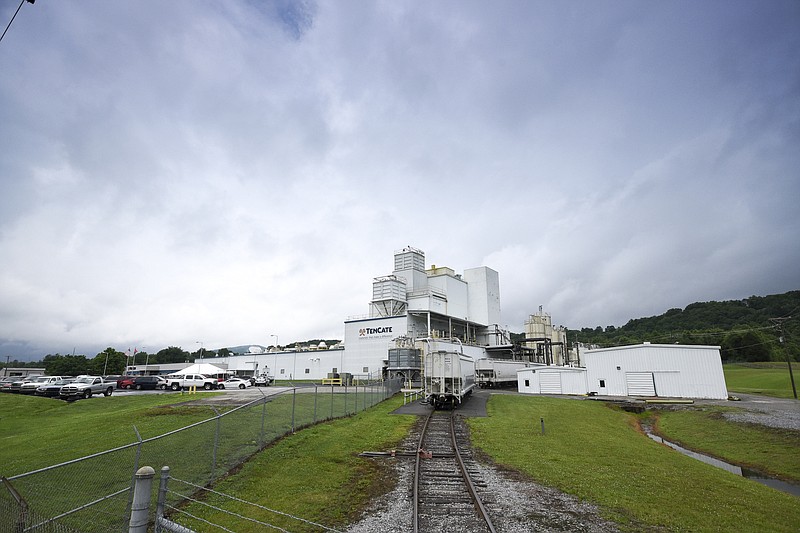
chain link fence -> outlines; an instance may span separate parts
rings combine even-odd
[[[368,382],[349,387],[329,386],[300,387],[256,399],[247,404],[232,408],[209,405],[210,418],[183,428],[99,453],[0,480],[0,533],[24,532],[53,533],[128,531],[134,476],[141,465],[167,465],[189,484],[208,486],[270,443],[284,435],[318,422],[351,415],[383,401],[402,389],[402,380]],[[170,507],[178,507],[182,498],[191,496],[188,490],[187,494],[171,493]]]

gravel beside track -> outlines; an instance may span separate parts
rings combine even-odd
[[[481,493],[492,493],[493,522],[498,533],[526,533],[531,531],[552,532],[570,532],[577,531],[595,533],[620,531],[615,524],[602,518],[596,507],[555,490],[532,482],[516,479],[513,473],[504,472],[487,463],[477,463],[482,486]],[[404,533],[412,530],[412,490],[414,463],[414,457],[398,457],[391,459],[370,459],[387,462],[387,468],[391,468],[397,481],[395,488],[388,494],[376,500],[361,520],[346,530],[349,533]],[[419,436],[416,430],[403,442],[402,449],[413,450]],[[453,522],[447,530],[470,533]]]

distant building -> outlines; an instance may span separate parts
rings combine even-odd
[[[2,370],[2,377],[23,377],[38,375],[45,375],[45,368],[20,367],[21,368],[4,367]]]

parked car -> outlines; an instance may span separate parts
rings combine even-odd
[[[21,384],[19,392],[25,394],[34,394],[39,386],[40,386],[59,381],[63,379],[61,376],[40,376],[32,380]]]
[[[34,394],[38,396],[51,397],[58,397],[60,393],[61,388],[65,385],[69,384],[73,382],[75,378],[64,378],[60,380],[42,385],[37,388]]]
[[[0,378],[0,392],[10,392],[10,389],[12,384],[16,379],[17,378],[9,377],[3,377],[5,378]]]
[[[201,374],[183,374],[176,373],[174,374],[166,375],[167,387],[176,391],[185,388],[195,387],[199,389],[209,390],[216,389],[219,383],[216,378],[211,378]]]
[[[116,380],[116,388],[121,389],[128,389],[132,388],[134,381],[138,376],[122,376]]]
[[[218,389],[235,388],[244,389],[253,385],[249,379],[244,379],[235,377],[232,377],[218,384]]]
[[[39,375],[30,375],[32,376],[27,376],[23,378],[18,378],[12,382],[10,388],[10,392],[19,393],[23,384],[30,382],[40,377]]]
[[[167,388],[167,383],[166,379],[160,376],[150,375],[148,376],[136,376],[132,381],[132,388],[139,390],[149,389],[153,390],[157,389],[164,390]]]
[[[255,378],[254,385],[257,386],[269,386],[274,382],[274,378],[265,374],[261,374]]]
[[[89,398],[94,394],[98,394],[102,393],[105,396],[111,396],[113,392],[115,384],[112,382],[105,382],[102,377],[96,376],[83,376],[76,379],[73,383],[63,386],[60,391],[59,396],[63,399],[70,401],[80,398]]]

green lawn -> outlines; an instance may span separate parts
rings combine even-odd
[[[759,363],[725,364],[723,370],[727,387],[729,392],[734,392],[756,394],[763,394],[769,396],[785,398],[794,398],[793,394],[788,364],[775,362]],[[792,366],[796,388],[800,390],[800,364],[794,362]]]
[[[6,393],[0,395],[0,474],[7,477],[138,441],[134,425],[144,440],[216,415],[209,407],[196,406],[165,407],[169,405],[217,393],[145,395],[134,396],[114,395],[108,398],[100,396],[68,403],[57,399]]]
[[[602,402],[510,395],[493,395],[488,403],[489,417],[468,419],[474,443],[498,463],[539,482],[598,504],[605,515],[631,530],[694,531],[796,531],[800,520],[799,499],[702,463],[656,443],[638,431],[637,416],[610,408]],[[313,426],[278,440],[213,486],[217,490],[271,508],[336,527],[352,522],[374,494],[390,489],[393,480],[383,478],[379,460],[357,457],[362,450],[391,450],[405,437],[415,417],[388,414],[403,402],[398,396],[359,414]],[[11,475],[134,441],[133,424],[145,438],[209,417],[210,407],[164,406],[188,398],[175,395],[99,398],[69,404],[55,400],[0,394],[0,475]],[[663,413],[657,427],[666,435],[694,447],[715,448],[715,456],[738,457],[769,472],[795,477],[800,450],[794,433],[787,435],[726,422],[713,412]],[[276,420],[276,428],[253,424],[260,416],[260,406],[222,427],[225,442],[219,449],[249,447],[260,430],[272,434],[286,428],[286,414],[294,400],[300,424],[309,424],[315,410],[320,417],[346,407],[299,394],[293,399],[290,395],[265,405],[269,420]],[[238,502],[231,509],[297,532],[304,529],[267,511]],[[190,509],[238,531],[258,530],[194,505]],[[168,444],[154,441],[143,459],[159,470]],[[174,459],[173,477],[187,479],[185,470]],[[190,452],[188,446],[182,455],[195,462],[203,450]],[[540,417],[545,419],[546,435],[541,434]],[[170,490],[184,492],[174,479]],[[219,504],[218,496],[210,495],[206,501]],[[741,455],[751,449],[752,458]]]
[[[607,516],[636,530],[666,529],[672,531],[796,531],[800,520],[800,506],[798,499],[690,458],[653,441],[638,431],[635,416],[609,407],[599,402],[523,396],[494,395],[488,404],[489,418],[469,418],[474,443],[502,465],[522,472],[539,482],[600,505]],[[546,433],[541,435],[540,418],[545,419]],[[791,452],[797,454],[800,450],[795,447]]]

